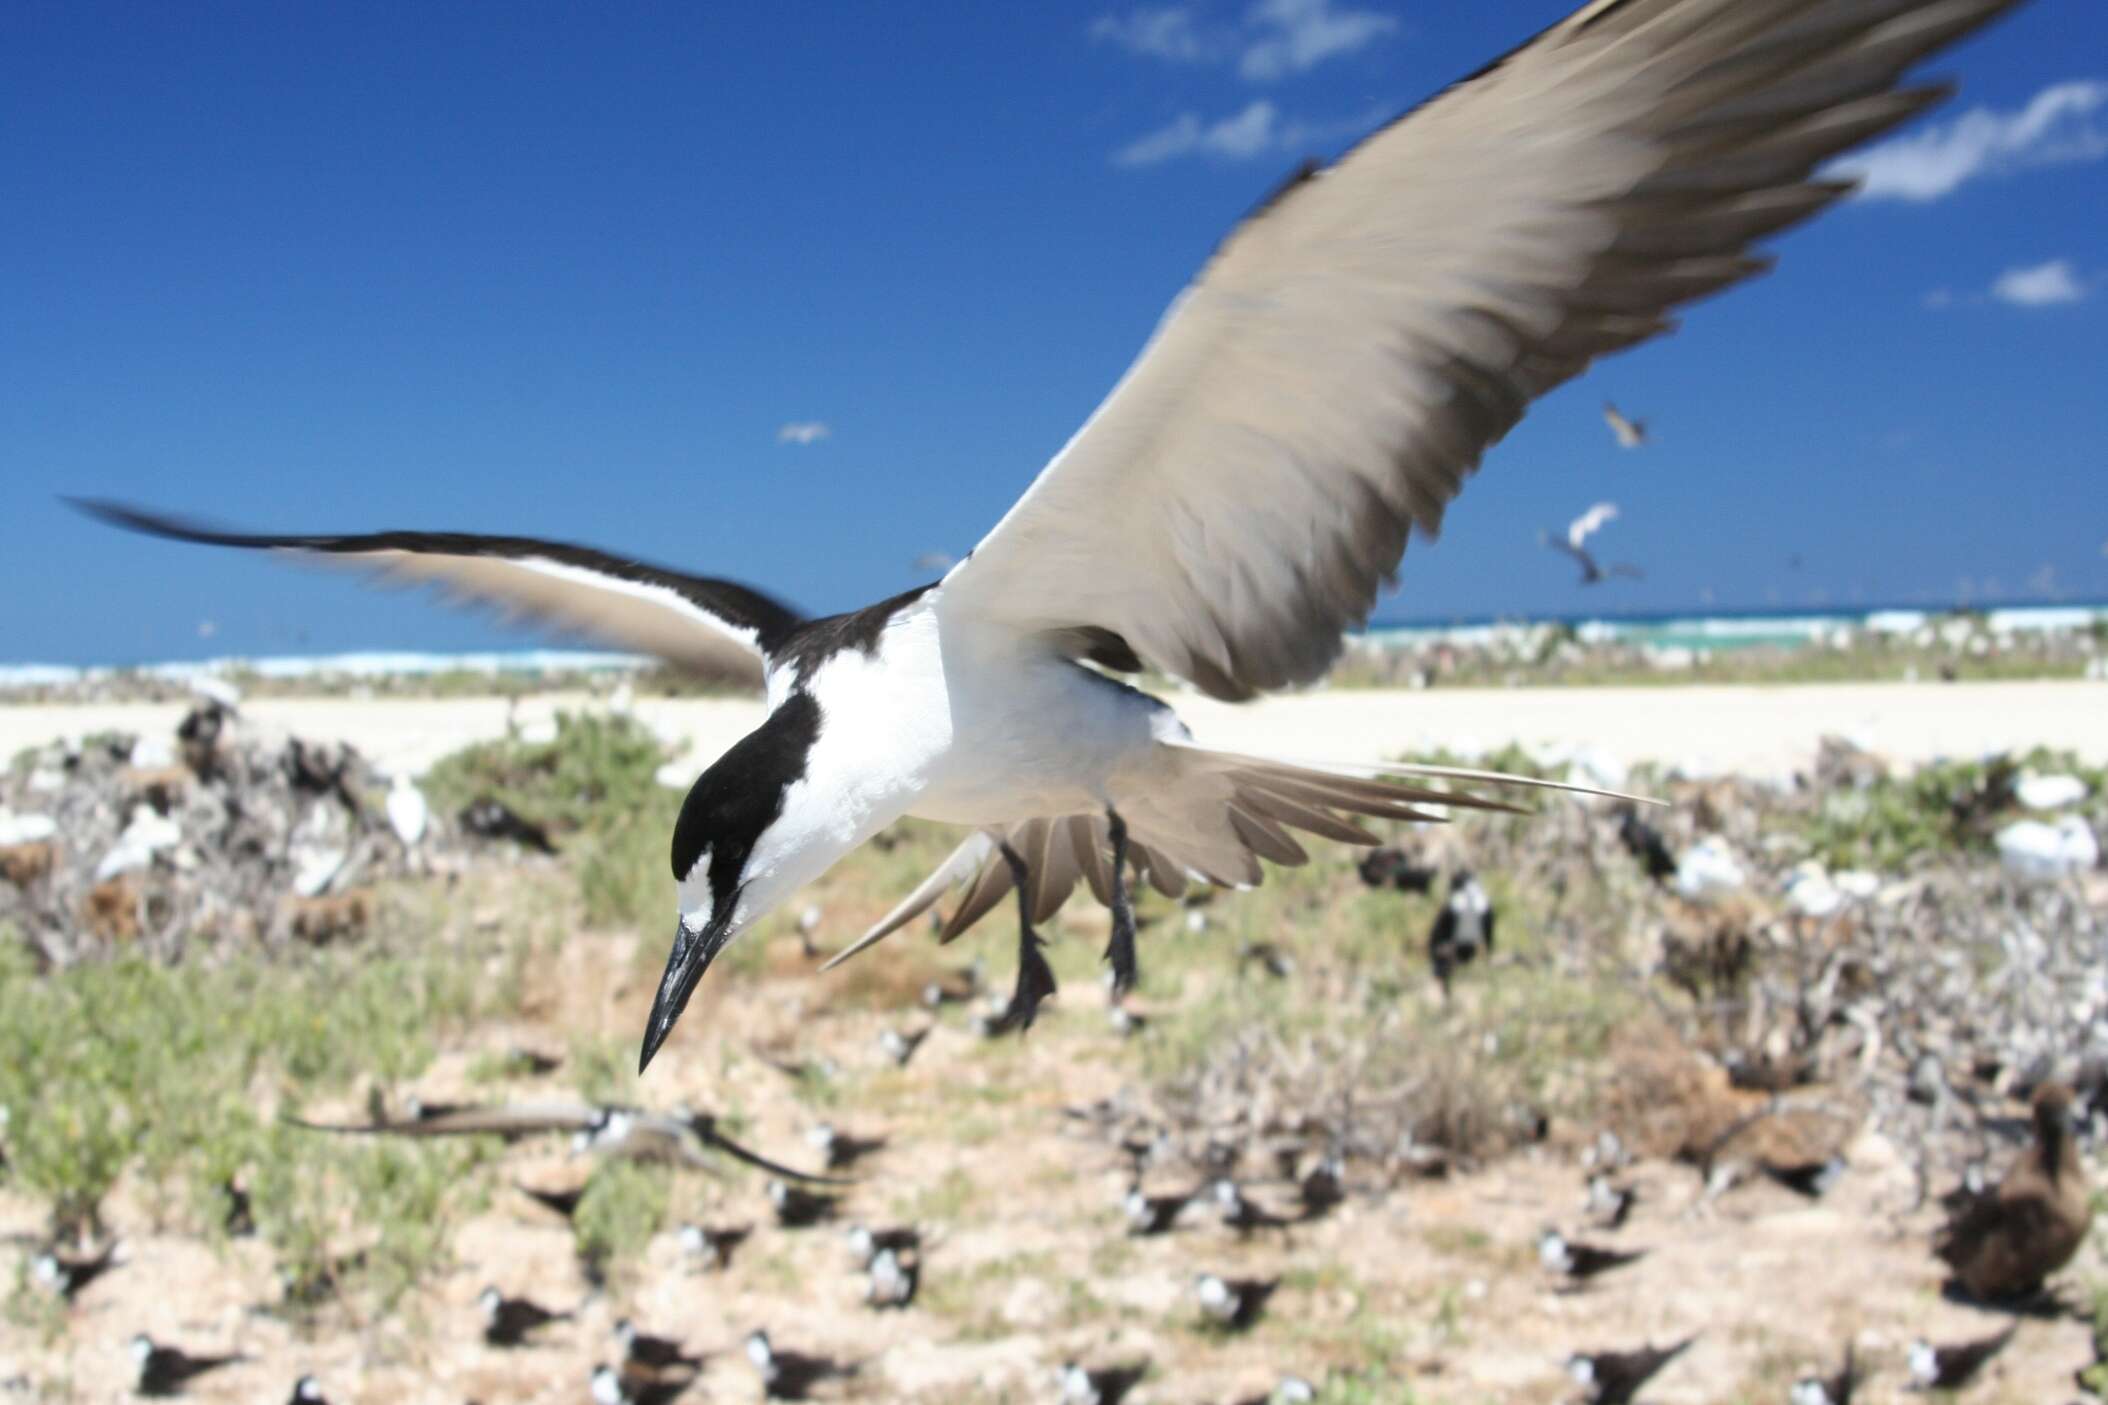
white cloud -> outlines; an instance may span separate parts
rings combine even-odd
[[[829,437],[831,431],[827,423],[816,421],[784,423],[777,432],[777,442],[808,446]]]
[[[1180,114],[1173,121],[1115,151],[1113,164],[1131,167],[1149,166],[1180,157],[1200,156],[1223,160],[1240,160],[1269,155],[1308,156],[1315,148],[1343,137],[1362,135],[1380,123],[1391,109],[1379,107],[1340,121],[1322,122],[1285,118],[1272,100],[1256,99],[1234,114],[1210,122],[1189,111]]]
[[[1305,71],[1331,58],[1354,52],[1400,28],[1396,17],[1369,10],[1335,9],[1333,0],[1255,0],[1239,23],[1205,21],[1193,4],[1138,7],[1121,15],[1103,15],[1092,22],[1088,31],[1092,39],[1113,44],[1133,54],[1179,64],[1209,64],[1234,59],[1242,77],[1257,82],[1272,81]]]
[[[1165,126],[1138,139],[1113,153],[1114,164],[1125,166],[1154,165],[1174,158],[1201,154],[1235,159],[1256,155],[1274,144],[1278,112],[1273,103],[1263,99],[1254,101],[1237,114],[1207,124],[1190,111],[1182,114]]]
[[[1250,10],[1247,25],[1265,32],[1245,48],[1238,63],[1241,75],[1253,81],[1269,81],[1306,70],[1331,57],[1351,53],[1398,29],[1397,19],[1371,10],[1333,10],[1331,0],[1261,0]]]
[[[2108,130],[2096,116],[2108,102],[2108,81],[2078,80],[2046,87],[2017,112],[2001,112],[1985,107],[1974,108],[1955,119],[1893,140],[1833,162],[1826,175],[1861,179],[1860,199],[1895,199],[1921,203],[1940,199],[1976,177],[2035,167],[2097,160],[2108,156]]]
[[[2057,259],[2033,266],[2008,269],[1992,284],[1991,297],[2016,307],[2034,308],[2075,303],[2087,297],[2091,290],[2078,276],[2069,260]]]
[[[1172,6],[1136,9],[1125,16],[1103,15],[1093,22],[1088,33],[1095,40],[1112,43],[1131,52],[1176,63],[1197,63],[1211,60],[1220,53],[1219,44],[1202,32],[1190,7]]]

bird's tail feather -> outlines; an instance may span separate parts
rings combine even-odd
[[[1217,752],[1187,743],[1166,743],[1160,755],[1171,771],[1170,784],[1153,787],[1119,807],[1130,833],[1128,855],[1135,872],[1166,897],[1180,898],[1190,880],[1234,888],[1258,884],[1261,858],[1291,868],[1309,860],[1294,831],[1365,847],[1380,842],[1358,820],[1441,821],[1448,809],[1469,808],[1524,813],[1513,804],[1449,784],[1429,785],[1418,781],[1549,789],[1635,800],[1588,787],[1482,770],[1397,763],[1327,763]],[[1082,881],[1103,904],[1111,901],[1110,827],[1103,812],[1028,819],[968,836],[923,882],[860,938],[824,963],[823,970],[838,966],[934,908],[950,891],[964,890],[938,936],[947,944],[1004,901],[1015,883],[999,847],[1005,843],[1025,860],[1033,922],[1049,919]]]

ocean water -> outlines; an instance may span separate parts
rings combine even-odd
[[[1980,625],[1996,635],[2083,630],[2108,621],[2108,602],[2035,604],[1992,609],[1965,620],[1946,612],[1902,608],[1809,612],[1741,612],[1555,616],[1468,620],[1374,621],[1362,636],[1370,646],[1419,646],[1447,641],[1467,648],[1513,644],[1535,631],[1570,626],[1582,642],[1704,654],[1764,646],[1788,648],[1841,642],[1861,633],[1910,638],[1928,630],[1947,634],[1957,644]],[[125,667],[60,665],[34,662],[0,663],[0,689],[59,686],[129,673],[180,681],[199,676],[247,673],[269,678],[334,677],[360,679],[468,672],[495,677],[629,672],[652,664],[646,656],[622,652],[532,648],[464,653],[371,651],[316,655],[179,660]]]

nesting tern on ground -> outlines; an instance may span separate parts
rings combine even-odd
[[[1033,929],[1082,881],[1114,913],[1108,957],[1124,987],[1135,978],[1128,870],[1174,897],[1194,875],[1224,887],[1258,882],[1262,860],[1293,866],[1308,857],[1290,831],[1371,844],[1355,817],[1416,819],[1427,803],[1463,804],[1456,774],[1383,763],[1310,764],[1201,747],[1166,704],[1119,679],[1152,668],[1226,701],[1317,681],[1393,579],[1412,531],[1430,536],[1479,460],[1539,398],[1607,355],[1671,330],[1674,309],[1766,269],[1751,247],[1844,197],[1853,185],[1819,174],[1831,158],[1923,112],[1947,90],[1897,86],[1914,63],[2018,4],[2015,0],[1595,0],[1365,139],[1330,166],[1307,165],[1228,235],[1107,399],[989,535],[939,581],[850,613],[809,620],[750,587],[542,539],[443,532],[300,535],[227,532],[104,502],[81,505],[110,523],[165,536],[380,568],[763,689],[767,719],[702,772],[684,803],[671,843],[678,920],[639,1056],[648,1065],[724,947],[855,848],[907,815],[972,828],[970,839],[846,956],[929,910],[957,882],[972,885],[945,925],[949,937],[1019,891],[1019,973],[1008,1024],[1022,1027],[1055,985]]]

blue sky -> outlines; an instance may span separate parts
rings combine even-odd
[[[970,547],[1111,386],[1170,299],[1232,222],[1304,154],[1325,154],[1558,17],[1567,4],[1244,0],[1196,5],[10,5],[0,11],[0,367],[0,659],[92,662],[370,647],[474,648],[521,638],[475,618],[263,560],[118,536],[59,507],[57,493],[103,494],[257,527],[316,530],[427,526],[562,536],[751,581],[813,611],[848,607],[913,584],[916,554]],[[1694,310],[1681,334],[1609,362],[1541,403],[1465,491],[1438,546],[1414,545],[1384,617],[1925,599],[2108,592],[2108,5],[2042,0],[1928,70],[1962,79],[1962,95],[1871,162],[1877,190],[1783,240],[1776,274]],[[1598,545],[1650,574],[1582,596],[1535,535],[1605,498],[1624,508]],[[1597,416],[1606,395],[1655,425],[1656,445],[1620,453]]]

